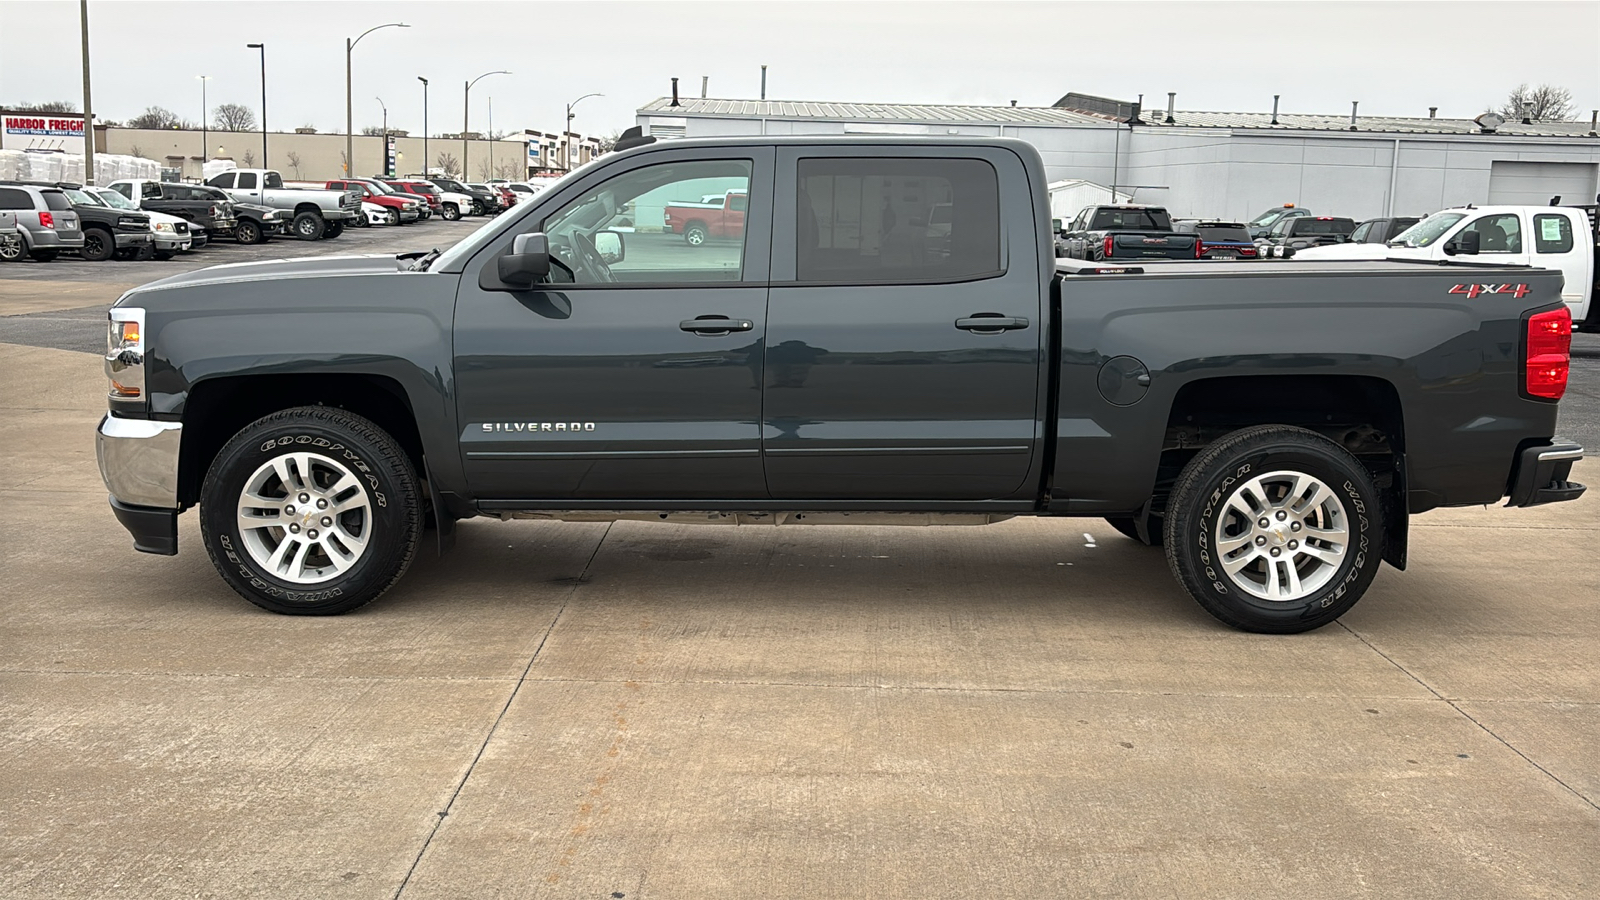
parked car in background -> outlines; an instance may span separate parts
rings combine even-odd
[[[241,244],[258,244],[267,242],[272,236],[287,234],[289,225],[293,217],[293,212],[257,204],[233,200],[223,190],[203,185],[193,185],[197,192],[207,192],[216,200],[230,202],[235,219],[234,240]]]
[[[404,196],[378,181],[363,179],[330,180],[324,185],[329,190],[352,191],[361,194],[363,201],[383,208],[388,214],[388,224],[410,224],[422,219],[422,210],[427,207],[426,201],[420,198]]]
[[[1293,204],[1284,204],[1283,206],[1270,209],[1249,221],[1247,225],[1252,239],[1265,236],[1272,227],[1282,220],[1313,215],[1310,210],[1298,207]]]
[[[470,198],[460,195],[451,195],[453,199],[448,210],[443,201],[443,192],[430,182],[420,180],[384,178],[383,183],[400,194],[424,200],[429,206],[431,212],[449,220],[461,218],[463,208],[470,209]]]
[[[504,211],[514,204],[514,200],[508,198],[509,191],[482,183],[466,183],[467,187],[475,191],[480,191],[489,195],[490,213],[494,214]]]
[[[1174,232],[1195,234],[1199,240],[1198,257],[1205,259],[1259,259],[1257,247],[1250,237],[1247,226],[1243,223],[1185,219],[1180,219],[1173,222]]]
[[[1175,233],[1167,210],[1161,207],[1128,204],[1085,207],[1065,229],[1057,251],[1067,257],[1093,261],[1112,259],[1196,259],[1199,239],[1196,235]]]
[[[84,243],[78,216],[64,192],[56,188],[28,185],[13,181],[0,183],[0,211],[8,211],[14,214],[19,241],[0,246],[0,259],[14,261],[26,256],[40,262],[53,260],[62,250],[81,250]]]
[[[1295,254],[1297,260],[1355,259],[1393,259],[1516,265],[1561,271],[1565,281],[1559,292],[1575,323],[1589,329],[1600,329],[1600,285],[1596,282],[1600,261],[1594,223],[1585,207],[1549,206],[1471,206],[1446,209],[1429,215],[1385,244],[1352,243],[1308,249]],[[1456,285],[1473,298],[1486,294],[1499,294],[1512,283],[1502,278],[1494,282]]]
[[[729,190],[722,194],[704,195],[697,201],[674,201],[667,204],[664,211],[664,225],[671,233],[684,235],[685,243],[692,247],[698,247],[713,239],[738,238],[743,237],[748,199],[748,190]]]
[[[137,209],[179,217],[200,228],[211,238],[231,237],[236,223],[231,199],[219,199],[205,186],[141,179],[124,179],[111,182],[107,187],[122,195]]]
[[[392,224],[398,224],[397,220],[393,219],[395,213],[389,209],[367,200],[363,200],[361,207],[364,216],[355,223],[358,227],[385,226]]]
[[[0,261],[6,261],[21,255],[21,240],[17,224],[16,212],[8,210],[0,210]]]
[[[154,246],[154,236],[151,215],[137,210],[113,208],[92,191],[79,188],[76,184],[59,183],[53,186],[62,189],[78,216],[84,240],[83,246],[78,252],[82,258],[89,261],[104,261],[116,256],[148,256]]]
[[[1347,243],[1356,223],[1351,218],[1323,216],[1283,217],[1263,237],[1256,239],[1259,253],[1264,256],[1275,257],[1287,257],[1309,248],[1333,244]]]
[[[442,190],[469,197],[472,205],[469,213],[475,215],[491,215],[497,207],[497,203],[493,195],[486,189],[475,189],[455,179],[445,176],[431,176],[424,179],[434,184]],[[462,210],[465,215],[467,210]]]
[[[541,189],[528,184],[517,182],[509,182],[504,186],[516,194],[518,203],[522,203],[530,201],[539,193]]]
[[[176,216],[152,210],[142,210],[136,206],[120,192],[107,187],[92,187],[83,189],[105,205],[117,210],[138,211],[149,217],[151,223],[152,241],[147,247],[139,248],[117,249],[117,257],[125,259],[155,257],[159,254],[159,258],[166,259],[179,252],[204,246],[206,233],[198,226]],[[189,242],[187,247],[177,230],[184,227]]]
[[[290,233],[303,240],[314,240],[337,237],[348,223],[359,215],[361,198],[357,192],[286,188],[280,173],[276,170],[254,169],[237,169],[218,174],[205,183],[222,190],[237,201],[255,203],[293,212]]]
[[[1350,243],[1368,243],[1385,244],[1420,221],[1419,217],[1392,217],[1365,220],[1356,226],[1349,238]]]

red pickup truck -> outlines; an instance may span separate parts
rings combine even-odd
[[[669,203],[665,209],[664,225],[674,234],[682,234],[689,246],[700,246],[713,238],[740,238],[743,234],[748,197],[745,190],[731,190],[722,195],[705,195],[699,202],[681,201]]]
[[[403,196],[391,187],[371,179],[346,179],[326,182],[326,189],[361,192],[364,201],[386,208],[390,216],[390,224],[410,224],[424,217],[424,212],[428,207],[426,200],[418,197]]]

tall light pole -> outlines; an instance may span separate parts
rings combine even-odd
[[[202,164],[202,179],[204,174],[204,165],[208,157],[208,128],[207,124],[208,108],[206,97],[206,83],[212,77],[208,75],[197,75],[197,79],[202,83],[202,148],[201,160]]]
[[[264,51],[264,43],[249,43],[246,47],[259,50],[261,59],[262,122],[262,168],[270,168],[267,158],[267,119]]]
[[[346,68],[347,84],[347,126],[346,177],[355,177],[353,150],[353,111],[351,95],[351,63],[353,47],[364,37],[374,31],[389,27],[398,27],[405,28],[409,26],[404,23],[389,23],[371,28],[359,35],[354,40],[347,38],[347,64]]]
[[[488,120],[487,133],[489,152],[489,174],[491,178],[495,176],[493,157],[493,144],[495,140],[492,122],[492,94],[487,100]]]
[[[385,176],[390,175],[389,168],[389,162],[387,128],[387,108],[380,96],[376,98],[383,110],[382,141],[381,159],[382,159],[383,172]]]
[[[570,171],[571,143],[572,132],[571,125],[574,115],[572,110],[579,102],[590,97],[605,96],[600,93],[591,93],[582,96],[566,104],[565,131],[563,136],[564,158],[563,170]]]
[[[87,0],[82,0],[80,5],[82,50],[82,77],[84,120],[85,160],[85,184],[92,186],[96,184],[94,157],[94,134],[91,95],[89,32]]]
[[[428,154],[428,91],[429,79],[418,75],[418,80],[423,84],[424,90],[424,121],[423,138],[424,142],[423,163],[423,170],[422,175],[425,180],[428,176],[429,157]]]
[[[463,148],[463,154],[461,166],[462,181],[466,181],[469,177],[467,165],[468,145],[467,133],[469,128],[470,98],[470,88],[480,80],[491,75],[502,74],[512,74],[512,72],[501,70],[485,73],[465,83],[464,98],[464,112],[462,136]]]

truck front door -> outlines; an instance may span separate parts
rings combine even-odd
[[[767,496],[760,455],[761,386],[770,240],[772,148],[659,151],[591,173],[539,202],[530,217],[477,252],[465,269],[456,310],[455,353],[463,463],[472,491],[481,499],[558,502],[762,500]],[[738,238],[690,248],[663,226],[666,205],[736,188],[751,197],[749,227]],[[545,232],[553,259],[551,281],[526,291],[485,290],[479,280],[522,233]]]
[[[1029,492],[1039,440],[1043,319],[1038,230],[1026,171],[1017,155],[997,148],[779,148],[772,285],[768,311],[763,427],[767,483],[774,499],[977,501],[1014,498]],[[938,204],[950,204],[949,224],[933,223],[931,214]]]

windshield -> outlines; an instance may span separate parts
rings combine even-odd
[[[1262,226],[1267,225],[1275,221],[1282,216],[1289,212],[1289,208],[1275,208],[1268,211],[1251,220],[1248,224],[1252,226]]]
[[[92,192],[107,205],[119,209],[132,210],[139,209],[120,193],[110,189],[99,189]]]
[[[380,181],[369,181],[364,183],[377,193],[382,194],[396,194],[398,192],[390,186]]]
[[[1462,213],[1441,213],[1427,218],[1401,233],[1387,243],[1391,246],[1426,247],[1433,243],[1453,226],[1466,216]]]
[[[63,191],[73,205],[105,206],[106,204],[97,197],[78,189],[63,189]]]
[[[1172,230],[1170,220],[1165,210],[1157,208],[1101,208],[1095,214],[1089,230],[1147,230],[1168,231]]]
[[[1354,220],[1340,218],[1328,219],[1319,219],[1301,218],[1294,226],[1294,231],[1296,235],[1315,234],[1319,235],[1348,234],[1354,230]]]

